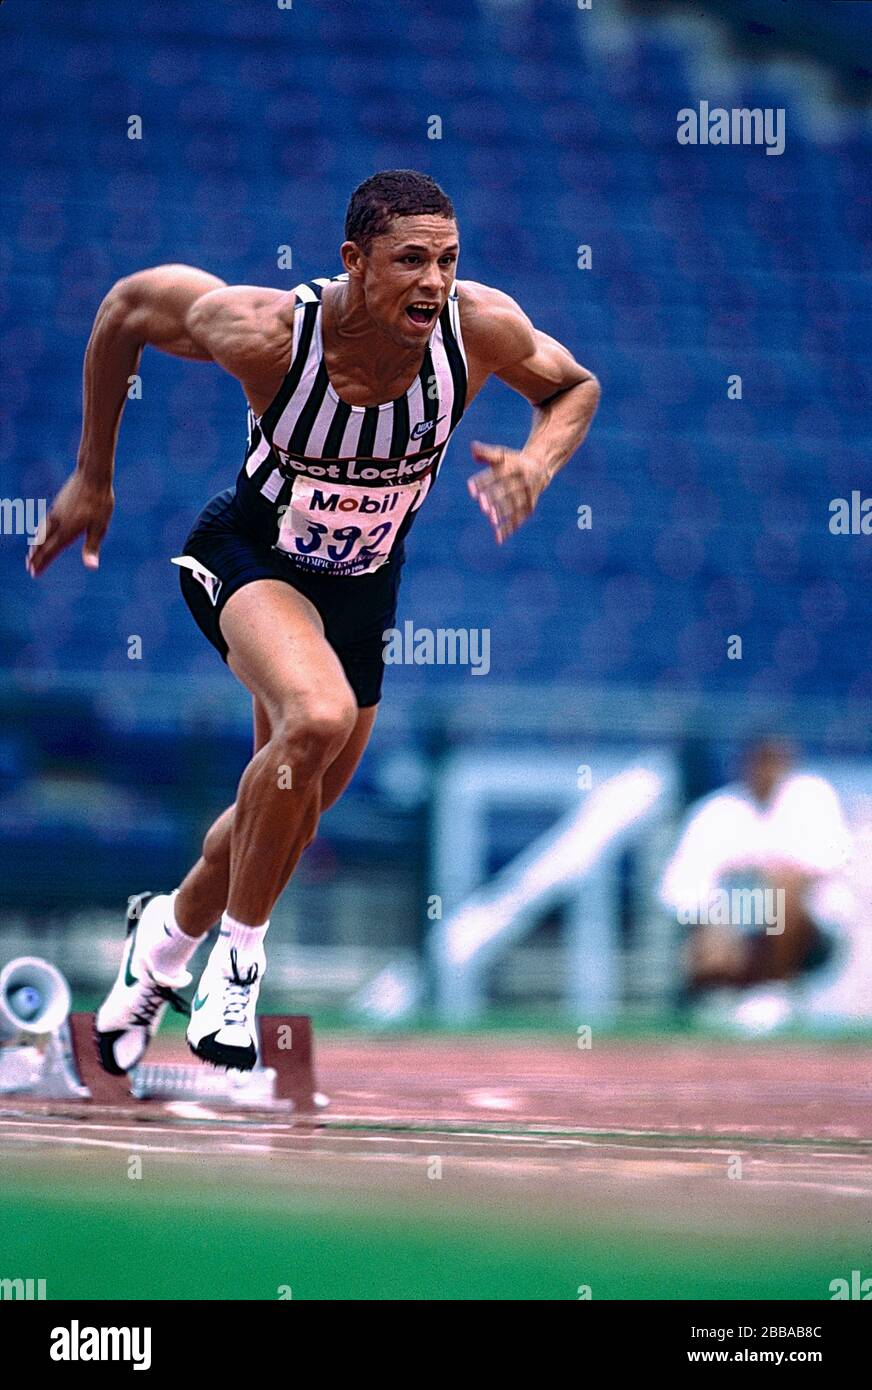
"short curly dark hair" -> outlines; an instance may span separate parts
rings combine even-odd
[[[372,175],[359,185],[351,195],[345,218],[345,238],[355,243],[368,255],[374,239],[388,231],[392,218],[420,214],[435,214],[451,219],[455,218],[455,210],[449,198],[437,183],[429,176],[413,170],[387,170]]]

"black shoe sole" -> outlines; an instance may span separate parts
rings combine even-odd
[[[102,1069],[109,1074],[116,1076],[125,1076],[139,1063],[134,1061],[128,1069],[121,1068],[114,1056],[114,1046],[118,1039],[125,1035],[127,1030],[118,1030],[110,1032],[100,1033],[95,1028],[93,1034],[99,1062]]]
[[[215,1041],[217,1034],[205,1036],[196,1046],[188,1041],[188,1047],[194,1056],[212,1066],[245,1072],[251,1071],[257,1065],[257,1049],[252,1045],[247,1049],[226,1046]]]

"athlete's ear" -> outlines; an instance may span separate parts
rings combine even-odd
[[[351,277],[362,277],[366,268],[367,258],[365,254],[357,244],[352,241],[344,241],[340,249],[340,253],[344,266]]]

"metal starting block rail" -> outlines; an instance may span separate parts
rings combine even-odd
[[[219,1069],[198,1061],[187,1064],[143,1062],[125,1076],[112,1076],[100,1067],[94,1040],[94,1014],[73,1012],[41,1052],[34,1047],[3,1049],[0,1058],[0,1094],[18,1094],[40,1099],[77,1099],[103,1105],[130,1105],[130,1101],[207,1102],[213,1106],[311,1112],[325,1107],[328,1101],[315,1085],[311,1018],[299,1015],[264,1015],[258,1018],[260,1044],[258,1065],[248,1073]]]

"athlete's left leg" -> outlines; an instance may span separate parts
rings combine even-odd
[[[230,850],[235,802],[219,816],[206,833],[200,858],[182,882],[174,901],[175,918],[179,928],[190,937],[200,938],[219,920],[227,905],[230,867]],[[367,745],[375,721],[378,705],[359,709],[357,721],[347,743],[325,771],[322,779],[321,813],[336,802],[351,781]],[[254,701],[254,749],[255,755],[269,740],[271,732],[267,710],[255,696]]]
[[[128,1072],[142,1057],[169,1004],[183,1008],[176,991],[191,981],[186,967],[202,936],[221,918],[227,906],[230,852],[235,803],[219,816],[205,836],[202,856],[175,894],[132,900],[128,920],[128,944],[116,982],[97,1014],[95,1033],[101,1064],[112,1073]],[[324,771],[321,784],[321,810],[335,803],[349,783],[366,747],[376,717],[376,704],[359,710],[357,721],[344,748]],[[269,740],[271,733],[267,713],[260,701],[254,701],[254,752],[258,752]],[[290,878],[294,860],[290,860],[283,884]]]

